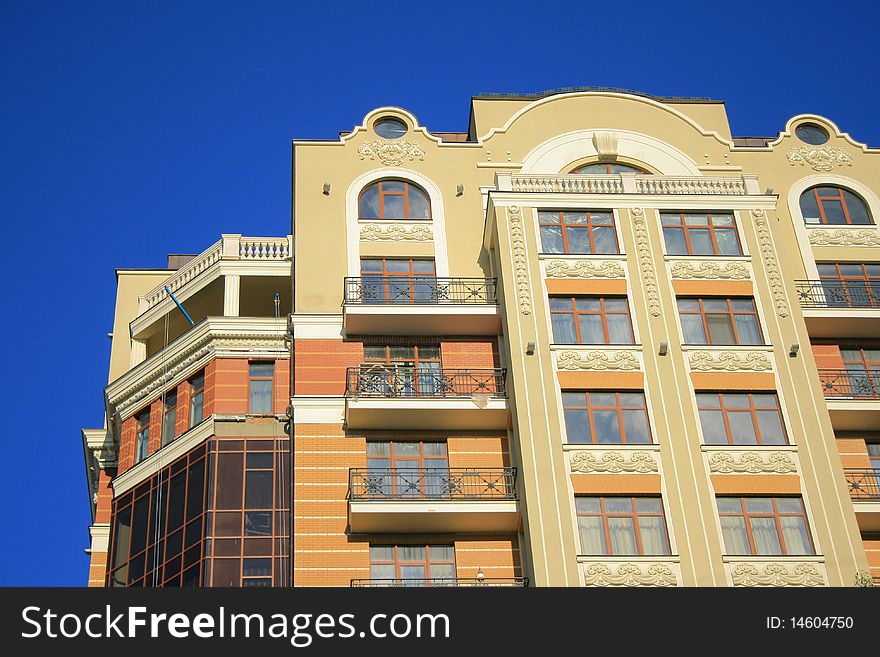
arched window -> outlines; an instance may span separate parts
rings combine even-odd
[[[592,163],[576,168],[570,173],[577,174],[609,174],[634,173],[644,175],[649,174],[649,172],[636,166],[616,163]]]
[[[426,192],[415,184],[402,180],[391,179],[378,181],[365,188],[361,193],[359,199],[359,219],[422,220],[431,218],[430,200]]]
[[[823,185],[810,188],[803,192],[800,198],[800,207],[805,224],[870,224],[874,223],[865,201],[853,192],[838,186]]]

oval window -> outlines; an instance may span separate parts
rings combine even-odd
[[[381,137],[388,139],[394,139],[399,138],[406,134],[407,130],[406,124],[399,120],[394,118],[383,118],[374,123],[374,131]]]
[[[796,136],[802,141],[811,145],[820,145],[825,143],[829,140],[829,136],[826,130],[816,124],[806,123],[798,126],[795,131]]]

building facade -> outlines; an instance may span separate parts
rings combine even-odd
[[[880,200],[880,151],[858,142],[822,116],[796,115],[776,137],[732,137],[723,102],[587,89],[523,96],[501,95],[473,97],[467,132],[433,133],[401,108],[379,107],[335,141],[293,141],[291,235],[277,239],[226,235],[208,250],[158,271],[120,270],[104,428],[82,431],[93,511],[90,585],[375,586],[854,586],[880,577]],[[190,327],[175,298],[195,321]]]

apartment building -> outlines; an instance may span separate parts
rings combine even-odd
[[[93,511],[90,585],[376,586],[853,586],[880,577],[880,200],[880,151],[857,141],[823,116],[797,115],[774,137],[733,137],[722,102],[588,88],[472,98],[467,132],[433,132],[402,108],[379,107],[333,141],[293,141],[292,227],[287,238],[224,237],[207,251],[158,271],[120,270],[104,428],[82,431]]]

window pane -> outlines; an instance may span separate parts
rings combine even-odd
[[[685,223],[688,226],[709,226],[709,219],[707,214],[691,213],[686,213],[684,217]]]
[[[413,561],[424,562],[426,558],[425,546],[398,546],[398,559],[402,562],[406,561],[411,562]]]
[[[812,555],[813,553],[805,520],[802,516],[781,516],[780,521],[787,554],[792,555]]]
[[[751,554],[745,522],[743,518],[739,516],[721,516],[720,520],[725,548],[727,555],[747,555]]]
[[[430,545],[430,558],[432,562],[439,561],[454,561],[454,547],[450,545]]]
[[[763,344],[762,338],[755,315],[735,315],[736,328],[739,336],[739,344],[746,345],[754,345]]]
[[[565,222],[571,224],[578,223],[582,224],[588,221],[586,212],[564,212],[564,218]]]
[[[605,511],[608,513],[632,513],[632,502],[630,498],[620,498],[610,497],[605,499]]]
[[[558,224],[560,220],[558,212],[543,212],[539,212],[539,223],[543,224],[550,223]]]
[[[383,196],[383,202],[384,218],[389,219],[405,219],[404,198],[402,195],[386,195]]]
[[[578,525],[581,549],[581,554],[588,555],[606,555],[607,551],[605,539],[605,534],[601,518],[597,516],[588,517],[582,516],[578,516]]]
[[[577,339],[574,322],[574,317],[572,314],[552,313],[552,323],[554,342],[558,344],[577,344]]]
[[[615,443],[619,444],[621,441],[618,417],[616,411],[594,411],[593,416],[596,432],[596,443]]]
[[[838,200],[826,200],[821,200],[827,223],[832,224],[843,224],[847,222],[844,214],[842,203]]]
[[[639,524],[640,536],[642,547],[642,554],[647,555],[668,555],[668,549],[663,518],[659,516],[639,517]]]
[[[742,251],[738,241],[736,233],[734,229],[716,229],[715,234],[716,240],[718,247],[718,253],[722,255],[742,255]]]
[[[426,219],[430,218],[430,204],[427,195],[419,189],[409,184],[409,217],[413,219]]]
[[[274,370],[274,363],[252,363],[249,364],[250,377],[272,377]]]
[[[569,227],[566,229],[568,241],[568,253],[575,254],[587,254],[591,253],[590,240],[590,229],[586,227],[581,227],[575,228]]]
[[[597,298],[581,297],[579,298],[575,298],[575,306],[578,311],[601,311],[601,301]]]
[[[756,414],[762,441],[763,444],[786,444],[785,436],[780,414],[774,410],[772,411],[757,411]]]
[[[590,431],[589,417],[586,410],[567,410],[564,411],[566,428],[567,442],[572,443],[591,443],[592,439]]]
[[[250,509],[263,509],[272,508],[273,490],[273,471],[250,471],[246,473],[245,492],[245,506]]]
[[[742,506],[740,500],[736,498],[719,497],[717,500],[717,506],[719,513],[742,513]]]
[[[862,199],[853,193],[843,189],[844,196],[850,216],[852,224],[869,224],[873,223],[869,215],[866,205]]]
[[[626,443],[631,444],[642,444],[649,443],[650,439],[646,415],[644,411],[640,410],[622,410]]]
[[[371,564],[370,569],[370,579],[392,579],[396,578],[396,568],[394,564]]]
[[[708,327],[710,339],[710,344],[719,345],[731,345],[736,344],[736,341],[729,315],[708,313],[706,316],[706,323]]]
[[[699,408],[720,408],[720,400],[718,394],[711,393],[697,393],[696,397]]]
[[[654,498],[645,497],[636,499],[636,508],[639,514],[649,514],[653,513],[657,514],[661,513],[661,502],[659,498]]]
[[[629,315],[618,314],[607,315],[607,322],[609,338],[609,344],[633,344],[633,338]]]
[[[617,246],[615,232],[613,227],[607,227],[601,226],[592,228],[595,245],[595,249],[594,253],[599,254],[616,254],[620,252]]]
[[[597,315],[579,315],[580,324],[581,338],[580,342],[583,344],[604,344],[606,343],[602,326],[601,317]]]
[[[394,550],[393,546],[370,546],[370,557],[371,561],[394,561]]]
[[[395,456],[419,456],[420,450],[420,444],[417,442],[394,442],[394,450]]]
[[[735,444],[757,444],[757,438],[754,429],[751,413],[744,411],[733,411],[728,413],[728,421],[734,445]]]
[[[713,255],[714,251],[711,240],[710,234],[708,229],[698,229],[690,228],[689,233],[691,241],[693,255]]]
[[[803,513],[803,509],[800,498],[776,498],[776,505],[779,513],[796,513],[801,514]]]
[[[374,219],[379,218],[379,211],[378,200],[379,194],[378,189],[378,185],[374,185],[365,190],[360,196],[359,207],[359,218]]]
[[[700,410],[699,414],[705,444],[728,444],[728,439],[724,424],[722,411],[718,410]]]
[[[667,252],[671,255],[687,255],[688,253],[683,229],[679,228],[670,228],[664,227],[663,230],[664,237],[667,248]]]
[[[775,522],[773,518],[758,517],[751,517],[749,520],[754,541],[756,554],[761,555],[781,555],[782,551],[777,532]]]
[[[610,212],[592,212],[590,213],[592,224],[602,224],[613,225],[613,214]]]
[[[545,253],[564,253],[564,248],[562,236],[562,231],[561,227],[555,226],[543,226],[540,228],[542,241],[542,251]]]
[[[800,207],[802,216],[806,224],[819,224],[821,220],[817,201],[813,189],[811,189],[804,192],[800,198]]]
[[[250,413],[272,413],[272,380],[252,380],[250,387]]]
[[[681,319],[684,342],[686,344],[707,344],[704,326],[700,315],[687,315],[681,315]]]
[[[611,553],[615,555],[637,555],[638,551],[633,523],[633,519],[629,517],[611,517],[607,519],[611,543]]]

